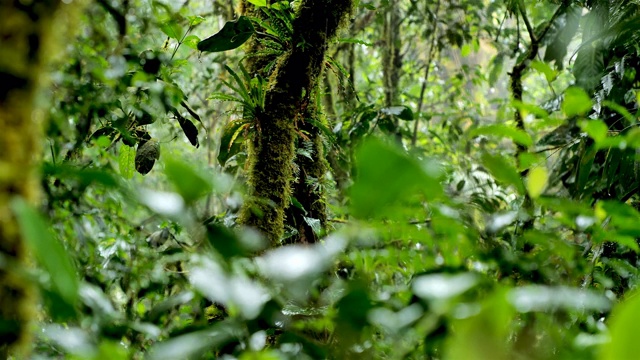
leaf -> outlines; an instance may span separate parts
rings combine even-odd
[[[182,37],[183,35],[183,31],[182,27],[178,24],[176,20],[169,20],[159,25],[161,31],[167,35],[169,37],[179,41]]]
[[[603,142],[607,137],[608,131],[608,127],[603,121],[599,120],[585,120],[580,123],[580,128],[590,136],[597,143]]]
[[[221,52],[237,48],[247,41],[255,31],[251,21],[247,16],[241,16],[235,21],[228,21],[219,32],[208,38],[198,43],[197,49],[204,52]]]
[[[497,180],[507,185],[513,185],[520,194],[524,193],[524,186],[521,178],[515,167],[506,160],[503,156],[490,154],[485,152],[481,157],[482,163]]]
[[[547,186],[548,178],[548,173],[545,167],[539,166],[540,167],[535,167],[530,170],[527,177],[527,190],[531,198],[535,199],[539,197]]]
[[[187,204],[191,203],[212,191],[212,185],[208,178],[198,172],[184,162],[170,159],[165,162],[165,172],[169,181],[173,184],[177,191],[183,198]]]
[[[197,47],[199,43],[201,40],[200,38],[194,35],[190,35],[186,37],[185,37],[181,44],[183,44],[192,49],[197,50]]]
[[[183,132],[192,145],[198,148],[199,146],[198,134],[198,130],[196,126],[189,120],[185,118],[176,111],[175,110],[174,114],[179,123],[180,127],[182,128]]]
[[[640,322],[637,321],[640,316],[640,297],[638,291],[626,295],[625,301],[617,305],[614,309],[610,317],[609,328],[610,331],[609,342],[603,345],[599,360],[636,359],[640,351],[640,343],[637,338],[637,335],[640,331]]]
[[[120,174],[126,179],[132,179],[134,172],[135,158],[136,152],[132,147],[122,144],[119,150],[118,162]]]
[[[554,61],[558,69],[562,69],[564,59],[567,53],[567,48],[577,31],[581,16],[582,8],[578,6],[567,6],[561,16],[557,17],[554,26],[559,29],[553,35],[555,36],[549,44],[549,40],[545,39],[548,44],[545,52],[544,61],[549,62]]]
[[[583,115],[588,112],[592,108],[593,104],[591,99],[583,89],[578,87],[573,86],[568,88],[565,92],[564,96],[564,100],[562,104],[562,110],[567,117]]]
[[[513,358],[509,354],[508,336],[512,331],[511,324],[515,314],[512,306],[507,303],[504,291],[499,289],[479,305],[475,313],[470,316],[454,319],[453,325],[456,330],[452,335],[446,338],[445,356],[442,358],[453,360],[505,360]]]
[[[412,285],[412,290],[415,295],[426,300],[446,300],[460,295],[472,288],[478,283],[478,277],[472,273],[462,273],[458,274],[433,274],[423,275],[415,278]]]
[[[11,207],[17,219],[21,231],[27,244],[45,270],[49,273],[55,290],[65,302],[72,306],[78,302],[79,296],[79,282],[74,265],[69,255],[63,246],[49,231],[49,227],[39,213],[36,211],[22,199],[16,199],[11,202]]]
[[[409,107],[405,106],[393,106],[391,107],[383,108],[379,111],[384,114],[390,116],[395,116],[403,120],[414,120],[414,116],[413,112]]]
[[[223,132],[220,143],[220,147],[217,159],[222,166],[234,155],[239,152],[241,146],[237,146],[236,140],[239,134],[242,130],[248,123],[244,120],[233,120],[224,127]]]
[[[150,172],[154,165],[156,160],[158,160],[160,156],[160,145],[158,141],[153,139],[147,141],[140,145],[138,147],[135,158],[135,168],[140,174],[145,175]]]
[[[548,82],[552,82],[557,77],[558,73],[550,67],[547,63],[539,61],[540,60],[535,60],[531,62],[530,66],[534,69],[543,74]]]
[[[471,138],[481,135],[492,135],[509,138],[516,143],[524,146],[529,147],[533,145],[533,141],[530,135],[523,130],[515,129],[511,127],[504,125],[498,124],[492,125],[484,126],[471,130],[468,135]]]
[[[266,7],[267,5],[267,1],[265,0],[246,0],[256,6],[261,7]]]
[[[188,104],[184,101],[181,101],[180,105],[185,108],[190,115],[197,120],[200,124],[204,125],[200,117],[195,111],[190,108]]]
[[[412,195],[416,190],[422,193],[429,199],[437,198],[442,192],[442,187],[438,180],[439,175],[436,170],[423,168],[418,162],[398,149],[375,139],[371,139],[364,143],[356,155],[356,179],[350,190],[352,210],[355,216],[364,217],[389,213],[388,207],[402,199]]]

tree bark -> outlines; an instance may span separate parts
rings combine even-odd
[[[310,105],[319,76],[321,72],[328,43],[352,8],[352,1],[344,0],[302,0],[298,6],[293,24],[293,47],[279,57],[270,79],[265,99],[265,106],[256,116],[257,132],[252,140],[252,153],[250,157],[249,186],[250,191],[239,217],[240,223],[258,228],[274,244],[278,244],[284,232],[284,221],[285,209],[289,206],[291,199],[291,184],[293,177],[293,162],[295,155],[295,143],[299,129],[299,125],[303,120],[301,116]]]
[[[12,199],[22,198],[33,203],[38,199],[38,177],[35,172],[41,136],[40,122],[44,113],[36,109],[36,93],[40,86],[46,59],[45,54],[50,54],[52,20],[61,3],[59,0],[46,0],[26,2],[7,0],[0,0],[0,13],[2,17],[0,24],[0,243],[0,257],[5,265],[0,270],[0,358],[6,359],[10,353],[26,359],[30,343],[29,324],[34,315],[34,290],[27,279],[20,275],[20,268],[27,267],[27,251],[10,206]]]

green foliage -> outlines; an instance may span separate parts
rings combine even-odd
[[[640,225],[637,150],[640,146],[638,124],[638,4],[624,1],[540,1],[536,2],[404,1],[360,2],[339,40],[329,45],[321,87],[303,90],[302,102],[289,105],[302,115],[288,120],[298,140],[297,158],[289,163],[293,184],[301,179],[314,191],[326,190],[327,225],[308,215],[311,207],[292,196],[291,205],[318,234],[319,242],[270,247],[262,233],[238,224],[239,209],[247,200],[267,210],[274,200],[247,197],[247,141],[266,130],[260,121],[278,57],[293,48],[295,15],[304,2],[253,1],[256,12],[229,22],[235,10],[222,2],[191,1],[186,4],[102,1],[88,4],[66,54],[52,72],[50,119],[42,159],[42,214],[17,199],[12,208],[38,264],[35,269],[19,269],[39,287],[43,306],[37,309],[35,357],[46,359],[209,359],[218,358],[261,359],[370,358],[407,359],[614,359],[634,358],[640,258]],[[382,55],[393,47],[382,37],[393,9],[401,22],[395,74],[383,68]],[[524,59],[536,59],[522,64],[522,100],[514,101],[508,78],[509,65]],[[322,161],[317,154],[325,154],[331,166],[324,178],[306,173],[301,160]],[[254,53],[225,52],[256,40]],[[266,59],[253,75],[242,62]],[[390,89],[382,74],[397,76],[397,88]],[[296,230],[294,221],[286,218],[289,235]],[[388,90],[396,91],[391,105],[386,100]],[[115,20],[124,17],[124,35]],[[222,30],[200,42],[221,24]]]
[[[220,52],[230,50],[237,48],[243,44],[252,36],[255,31],[251,22],[246,16],[240,16],[236,21],[228,21],[219,32],[204,40],[200,41],[197,45],[197,50],[205,52]]]

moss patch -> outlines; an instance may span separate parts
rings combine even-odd
[[[271,75],[265,101],[265,109],[256,118],[258,131],[253,140],[253,151],[251,155],[249,181],[251,188],[250,196],[242,210],[239,220],[243,224],[255,227],[262,231],[273,244],[279,243],[284,231],[284,213],[290,201],[297,123],[308,105],[308,96],[312,93],[321,72],[329,39],[335,35],[339,27],[352,8],[352,1],[336,0],[323,1],[313,0],[303,0],[300,4],[293,22],[293,47],[278,59],[275,69]]]

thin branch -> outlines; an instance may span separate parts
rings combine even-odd
[[[430,71],[431,63],[435,54],[435,49],[437,45],[437,30],[438,18],[441,2],[442,1],[438,0],[435,8],[432,30],[431,37],[432,35],[431,42],[427,62],[425,69],[424,79],[422,84],[421,89],[417,110],[418,118],[416,118],[414,124],[413,135],[411,143],[412,146],[416,146],[419,121],[420,114],[422,113],[422,109],[426,87],[428,80]]]

